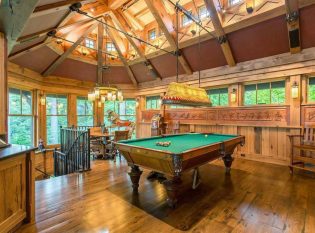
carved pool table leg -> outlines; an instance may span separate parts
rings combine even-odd
[[[169,180],[165,180],[163,183],[164,186],[166,190],[167,194],[167,201],[168,205],[172,208],[175,208],[178,201],[178,199],[177,199],[181,183],[182,183],[180,176],[174,176],[173,178]]]
[[[131,171],[128,173],[132,182],[133,191],[134,193],[138,193],[138,190],[140,177],[142,173],[142,172],[139,168],[138,166],[134,165],[132,166],[131,167]]]
[[[222,158],[224,162],[226,169],[226,174],[230,174],[231,166],[234,159],[235,158],[232,158],[231,154],[224,154],[226,155]]]

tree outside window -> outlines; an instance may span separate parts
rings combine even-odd
[[[311,77],[310,79],[309,77],[308,93],[308,102],[315,102],[315,77]]]
[[[213,107],[214,106],[228,106],[228,88],[219,88],[217,89],[213,89],[207,90],[208,97],[210,98]]]
[[[152,109],[160,109],[161,102],[160,97],[161,96],[147,96],[146,99],[146,108],[147,110]]]
[[[93,126],[94,122],[93,115],[93,102],[88,101],[87,97],[77,97],[77,126]]]
[[[9,88],[9,104],[8,127],[8,137],[9,143],[13,144],[26,145],[34,145],[33,138],[34,135],[33,130],[33,121],[32,98],[32,93],[29,91],[22,90],[11,88]]]
[[[60,142],[60,126],[65,127],[66,127],[68,123],[67,119],[68,109],[67,100],[67,96],[63,95],[49,94],[46,97],[46,125],[47,139],[47,143],[48,145],[59,144]]]
[[[245,85],[244,92],[244,105],[250,105],[271,104],[284,104],[285,102],[285,81],[278,81],[276,82],[272,82],[255,84]]]

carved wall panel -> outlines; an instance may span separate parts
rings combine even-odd
[[[303,106],[302,109],[302,124],[315,124],[315,106]]]

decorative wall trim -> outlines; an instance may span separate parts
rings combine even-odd
[[[302,123],[303,125],[308,124],[315,124],[315,105],[312,106],[310,105],[306,106],[303,106],[302,109],[301,114],[302,112]]]

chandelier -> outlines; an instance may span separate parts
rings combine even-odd
[[[94,89],[88,93],[88,100],[91,101],[99,100],[100,102],[105,103],[106,100],[110,101],[114,101],[118,100],[118,101],[122,102],[124,98],[121,91],[120,91],[115,87],[105,86],[101,85],[97,85]]]

